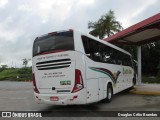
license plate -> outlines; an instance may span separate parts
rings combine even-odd
[[[58,101],[60,99],[56,96],[52,96],[51,98],[50,96],[50,101]]]

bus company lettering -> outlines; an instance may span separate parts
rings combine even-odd
[[[66,54],[57,54],[59,55],[55,55],[42,57],[37,58],[37,60],[39,60],[50,59],[62,57],[66,57],[70,55]]]
[[[132,70],[123,68],[123,75],[128,74],[132,74]]]

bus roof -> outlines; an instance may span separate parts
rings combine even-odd
[[[64,32],[70,31],[74,31],[86,36],[87,36],[97,41],[107,45],[115,49],[125,53],[131,56],[131,54],[123,49],[114,45],[110,43],[100,39],[91,35],[87,33],[83,33],[80,31],[73,29],[75,30],[71,29],[66,29],[68,30],[64,30],[51,32],[47,34],[42,35],[37,37],[36,39],[47,36],[47,35],[52,34]]]

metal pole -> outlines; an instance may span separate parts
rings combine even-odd
[[[137,46],[137,53],[138,67],[138,79],[137,84],[141,84],[142,79],[141,76],[141,46]]]

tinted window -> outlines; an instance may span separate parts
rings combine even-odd
[[[64,32],[52,34],[49,34],[43,37],[41,37],[35,40],[33,48],[33,56],[37,55],[38,54],[44,53],[45,52],[49,52],[57,50],[74,50],[74,43],[73,36],[73,32],[69,31],[68,32]]]
[[[96,41],[91,39],[92,38],[85,37],[87,36],[82,36],[82,40],[85,52],[87,56],[91,59],[95,61],[100,62],[100,58],[99,47],[98,46],[99,42]]]
[[[132,66],[132,64],[130,56],[124,54],[123,57],[123,65],[128,66]]]
[[[114,49],[108,46],[101,43],[99,43],[99,48],[100,56],[101,60],[100,58],[101,62],[107,63],[116,64],[115,57],[116,52],[115,51]]]
[[[84,47],[85,52],[88,57],[93,60],[97,62],[100,62],[114,64],[128,66],[132,66],[132,64],[130,56],[111,47],[94,40],[92,40],[92,39],[85,36],[82,36],[82,40]]]
[[[89,43],[88,38],[84,36],[82,36],[82,40],[85,52],[85,53],[89,58],[93,59],[91,55],[91,50],[92,52],[91,48],[92,48],[90,44]]]

